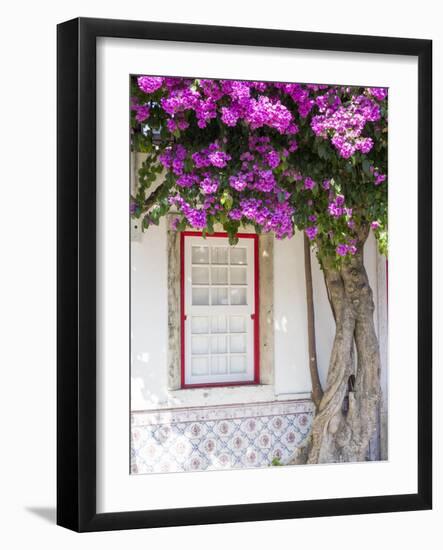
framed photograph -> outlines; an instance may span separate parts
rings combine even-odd
[[[227,27],[79,18],[58,25],[58,431],[58,524],[76,532],[430,509],[432,505],[432,254],[432,125],[432,41],[426,40]]]

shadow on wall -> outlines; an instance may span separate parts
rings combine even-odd
[[[40,507],[36,506],[34,507],[26,507],[26,511],[52,524],[56,523],[56,507]]]

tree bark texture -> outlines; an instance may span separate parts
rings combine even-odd
[[[315,320],[315,316],[313,296],[312,269],[311,264],[311,247],[308,237],[304,233],[304,255],[305,279],[307,306],[308,349],[309,353],[309,365],[312,388],[312,399],[318,411],[323,394],[318,369],[316,347]]]
[[[336,332],[331,355],[326,386],[324,393],[313,421],[311,433],[304,448],[298,450],[289,463],[319,463],[356,462],[366,460],[370,440],[377,428],[377,414],[380,397],[380,362],[379,349],[373,317],[374,307],[372,293],[363,261],[363,245],[367,235],[367,231],[361,238],[359,250],[341,269],[334,268],[331,263],[324,261],[322,265],[329,297],[336,324]]]

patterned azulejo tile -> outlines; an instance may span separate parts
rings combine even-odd
[[[264,467],[270,465],[274,458],[284,462],[304,440],[309,432],[313,415],[313,405],[307,399],[288,402],[276,402],[251,405],[232,406],[137,413],[132,415],[131,468],[132,473],[147,473],[178,472],[241,468]]]

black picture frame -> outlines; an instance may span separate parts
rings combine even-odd
[[[80,18],[58,24],[57,169],[58,192],[57,205],[57,286],[57,455],[57,524],[79,532],[294,518],[431,509],[432,505],[432,221],[432,44],[430,40],[334,34],[151,22]],[[418,490],[416,494],[234,505],[112,513],[96,513],[96,506],[96,251],[96,41],[97,37],[106,37],[272,47],[415,56],[418,60],[418,355]]]

